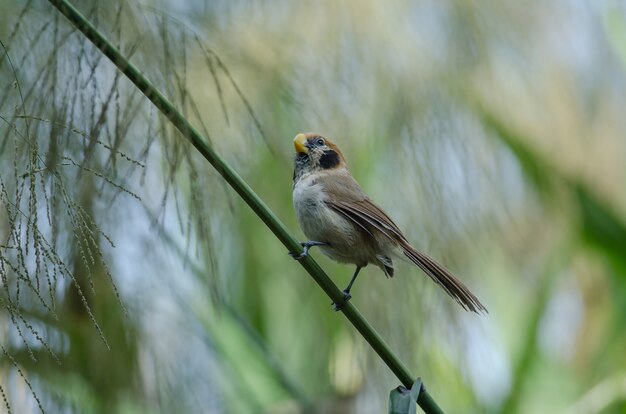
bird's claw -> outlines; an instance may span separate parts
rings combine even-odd
[[[302,242],[299,244],[303,247],[303,251],[299,254],[294,253],[290,252],[288,253],[290,256],[296,260],[301,260],[306,257],[308,256],[308,252],[311,247],[318,246],[324,246],[329,245],[328,243],[324,242],[310,241],[306,241],[308,242]]]
[[[348,290],[343,290],[343,297],[340,303],[332,303],[333,309],[333,310],[337,312],[343,309],[343,307],[352,297],[352,296]]]
[[[295,260],[301,260],[306,257],[308,256],[308,252],[304,251],[301,253],[296,253],[288,252],[289,255]]]

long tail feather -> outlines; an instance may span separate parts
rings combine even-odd
[[[440,286],[465,309],[477,313],[483,312],[488,313],[487,309],[484,306],[471,292],[468,288],[449,271],[430,257],[416,250],[407,244],[403,246],[404,254],[415,264],[422,270],[436,283]]]

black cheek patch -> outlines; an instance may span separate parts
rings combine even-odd
[[[338,154],[333,150],[326,150],[322,155],[319,160],[320,167],[323,169],[328,169],[336,167],[340,163],[340,159]]]

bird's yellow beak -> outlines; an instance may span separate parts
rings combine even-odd
[[[294,145],[295,149],[298,154],[308,154],[309,150],[308,149],[305,145],[307,141],[306,135],[302,133],[298,133],[294,139]]]

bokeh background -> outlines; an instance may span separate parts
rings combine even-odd
[[[80,0],[74,4],[180,108],[291,230],[302,239],[291,205],[292,139],[297,132],[316,131],[332,138],[342,148],[354,176],[377,203],[387,210],[417,248],[428,252],[460,276],[490,310],[484,317],[464,312],[417,269],[401,263],[392,281],[372,266],[364,270],[353,291],[353,301],[415,375],[419,375],[444,411],[458,413],[626,413],[626,76],[626,5],[619,1],[548,0],[540,1],[322,1],[310,2],[180,1],[104,2]],[[223,180],[116,69],[44,0],[0,1],[0,362],[0,412],[101,413],[386,413],[389,391],[400,384],[341,314],[331,312],[329,299]],[[354,270],[312,253],[341,287]]]

